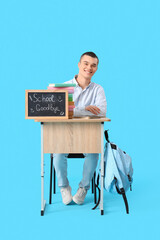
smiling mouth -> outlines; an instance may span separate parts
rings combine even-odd
[[[84,70],[86,73],[91,74],[92,72],[85,70]]]

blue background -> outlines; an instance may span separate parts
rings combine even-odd
[[[160,239],[159,221],[160,209],[159,203],[160,199],[159,172],[160,163],[159,154],[159,118],[160,44],[160,4],[158,0],[133,0],[116,0],[110,1],[106,0],[92,1],[76,0],[60,1],[56,0],[10,1],[5,0],[0,2],[0,80],[1,84],[0,103],[1,120],[0,139],[1,155],[0,166],[0,204],[1,208],[0,219],[0,239],[52,239],[56,238],[63,239],[98,239],[102,238],[123,239]],[[105,193],[104,216],[100,216],[99,210],[91,211],[93,204],[93,197],[89,191],[84,206],[75,205],[65,206],[61,203],[61,196],[58,188],[52,206],[47,205],[45,217],[40,217],[40,124],[30,120],[25,120],[25,89],[46,89],[48,83],[68,81],[78,72],[78,63],[80,55],[86,51],[94,51],[98,56],[100,61],[98,70],[92,80],[104,87],[108,104],[107,116],[113,121],[105,124],[105,129],[109,129],[110,139],[131,155],[133,160],[134,174],[133,192],[127,192],[130,208],[130,215],[125,214],[124,204],[120,196]],[[69,160],[69,178],[74,194],[81,178],[83,161],[79,160]],[[45,155],[45,163],[45,197],[48,203],[49,155]]]

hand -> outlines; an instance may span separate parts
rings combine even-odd
[[[92,105],[88,105],[90,106],[85,107],[85,110],[89,111],[94,114],[97,115],[100,113],[100,109],[97,107]]]

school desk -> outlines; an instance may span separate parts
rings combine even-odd
[[[35,120],[37,122],[41,122],[41,215],[43,216],[44,214],[46,201],[44,199],[44,154],[47,153],[101,153],[101,187],[100,206],[100,210],[102,216],[104,214],[103,203],[103,190],[104,168],[104,123],[111,120],[107,118],[96,118],[92,119],[88,118],[77,118],[60,120],[58,119],[50,119],[43,118]]]

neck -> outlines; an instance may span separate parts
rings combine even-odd
[[[88,77],[87,79],[82,76],[78,74],[76,80],[81,88],[84,89],[90,84],[91,80],[91,78],[89,79]]]

